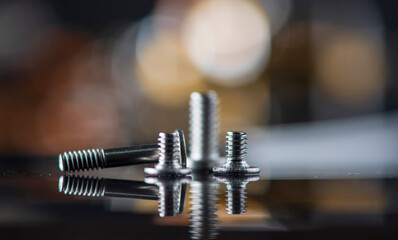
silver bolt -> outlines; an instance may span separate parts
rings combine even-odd
[[[154,167],[148,167],[143,170],[149,175],[166,176],[173,176],[186,175],[191,173],[192,171],[185,167],[186,158],[185,155],[185,144],[182,130],[177,130],[173,133],[167,133],[161,132],[158,139],[159,143],[158,146],[159,156],[159,160],[158,164]],[[184,165],[182,167],[181,163]]]
[[[180,176],[176,178],[153,177],[149,177],[145,178],[145,182],[149,184],[153,184],[158,186],[159,191],[158,198],[158,209],[160,217],[176,216],[184,211],[185,202],[186,188],[191,179],[190,177]]]
[[[194,169],[211,169],[217,162],[219,158],[218,147],[218,99],[216,93],[213,91],[209,91],[203,93],[193,92],[190,97],[190,158],[189,166]]]
[[[246,133],[242,132],[232,132],[228,132],[226,137],[227,139],[226,144],[227,142],[226,149],[227,147],[226,154],[226,162],[223,166],[219,167],[214,167],[213,171],[217,175],[256,175],[260,173],[260,169],[256,167],[250,167],[247,163],[245,159],[247,152],[247,137]]]
[[[153,163],[157,162],[158,155],[157,150],[157,144],[152,145],[147,145],[126,147],[109,149],[93,149],[64,152],[64,153],[59,155],[59,167],[61,171],[66,172],[95,169],[103,168],[107,168],[130,165]]]
[[[247,197],[246,186],[249,182],[253,181],[257,181],[261,178],[258,176],[219,176],[214,178],[219,182],[226,184],[226,188],[227,206],[226,211],[227,209],[228,214],[241,214],[245,213],[247,208],[246,201]]]

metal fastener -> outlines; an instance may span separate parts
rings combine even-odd
[[[207,92],[193,92],[190,97],[190,156],[188,166],[195,170],[201,170],[212,169],[217,163],[219,159],[218,144],[218,99],[216,93],[212,90]]]
[[[182,176],[172,177],[174,178],[164,177],[145,177],[145,183],[157,185],[159,190],[158,199],[158,209],[160,217],[175,216],[183,212],[185,204],[185,200],[187,185],[190,181],[192,177]]]
[[[256,167],[250,167],[247,163],[245,159],[247,152],[247,137],[246,133],[242,132],[231,132],[231,131],[227,133],[226,139],[227,137],[226,146],[226,162],[223,166],[219,167],[214,167],[213,172],[217,175],[256,175],[260,173],[260,169]]]
[[[138,199],[157,200],[158,194],[156,187],[150,184],[140,181],[123,180],[102,178],[95,177],[83,176],[66,175],[59,178],[59,191],[64,193],[66,195],[72,195],[94,197],[110,197],[133,198]]]
[[[148,167],[143,170],[149,175],[164,176],[173,176],[186,175],[191,173],[192,171],[186,167],[186,153],[184,135],[182,130],[177,130],[173,133],[167,133],[161,132],[158,139],[159,143],[158,146],[159,156],[159,160],[158,164],[153,167]]]
[[[156,144],[152,145],[147,145],[127,147],[108,149],[93,149],[64,152],[64,153],[59,155],[59,166],[60,170],[65,172],[103,168],[107,168],[130,165],[152,163],[157,162],[158,154],[158,149]]]
[[[226,188],[227,206],[226,211],[227,209],[228,214],[241,214],[245,213],[247,208],[246,201],[247,197],[246,186],[249,182],[253,181],[257,181],[261,178],[258,176],[216,176],[215,179],[219,182],[226,184]]]

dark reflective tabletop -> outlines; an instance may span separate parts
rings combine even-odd
[[[59,171],[56,157],[19,157],[1,158],[0,185],[0,236],[15,239],[31,238],[36,239],[240,239],[290,239],[299,237],[313,239],[375,239],[394,239],[398,231],[398,201],[397,180],[393,178],[322,179],[282,180],[264,178],[260,179],[235,179],[214,177],[210,174],[195,174],[190,178],[183,178],[171,180],[162,180],[146,177],[142,170],[143,166],[135,166],[105,170],[84,172],[73,175],[64,175]]]

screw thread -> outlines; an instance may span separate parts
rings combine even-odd
[[[227,138],[226,145],[226,153],[227,161],[244,161],[247,154],[247,137],[246,133],[242,132],[228,132],[226,138]]]
[[[228,214],[241,214],[246,212],[247,204],[246,206],[247,200],[247,195],[246,188],[244,187],[235,187],[229,188],[228,186],[226,194],[227,200],[227,206],[226,211],[227,209]]]
[[[163,132],[159,133],[158,143],[159,149],[159,162],[156,167],[159,168],[177,168],[181,167],[180,162],[180,144],[178,136],[174,133],[166,133]]]
[[[216,199],[217,193],[216,184],[208,182],[193,182],[190,187],[191,198],[190,227],[191,239],[214,239],[218,236],[217,217]]]
[[[59,191],[64,193],[66,195],[91,196],[92,197],[103,197],[105,192],[105,188],[104,184],[103,179],[99,178],[84,176],[70,176],[70,175],[66,177],[62,175],[59,180]]]
[[[190,158],[192,161],[209,162],[215,161],[219,158],[218,147],[218,99],[216,93],[211,91],[203,93],[195,92],[191,93],[190,102]]]
[[[59,155],[59,166],[62,171],[74,171],[94,169],[105,168],[105,154],[103,149],[90,149],[88,150],[82,150],[65,152]]]
[[[159,188],[159,201],[158,207],[159,215],[160,217],[173,216],[177,216],[179,213],[179,203],[180,191],[175,187],[177,186],[166,186],[160,185]]]

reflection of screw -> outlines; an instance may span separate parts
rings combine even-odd
[[[59,167],[61,171],[74,171],[113,167],[129,165],[151,163],[157,162],[158,153],[157,152],[157,145],[145,145],[141,146],[136,146],[119,148],[109,149],[98,149],[84,150],[65,152],[59,155]]]
[[[84,176],[80,176],[66,175],[59,178],[59,191],[65,194],[70,195],[74,195],[94,197],[102,197],[106,196],[111,197],[116,197],[131,198],[140,199],[157,200],[157,190],[153,186],[142,181],[118,180],[115,179],[99,178]]]
[[[223,166],[212,168],[216,175],[256,175],[260,173],[260,169],[256,167],[250,167],[247,163],[245,159],[247,152],[247,138],[246,133],[242,132],[228,132],[226,137],[227,139],[226,163]]]
[[[191,177],[183,177],[171,178],[153,177],[149,177],[145,178],[145,182],[149,184],[156,184],[159,189],[158,199],[159,203],[158,209],[160,217],[172,216],[176,216],[181,213],[182,213],[184,208],[185,202],[186,188],[186,184],[190,182]]]
[[[195,92],[191,93],[190,102],[190,162],[189,164],[191,168],[200,170],[203,169],[211,169],[219,159],[218,146],[218,99],[216,93],[212,91],[203,93]]]
[[[216,210],[217,184],[212,181],[211,175],[207,174],[201,174],[197,173],[193,175],[194,181],[190,185],[191,210],[190,215],[190,220],[191,222],[190,227],[191,239],[215,239],[218,234],[217,229],[218,231],[217,223],[218,225]]]
[[[144,169],[145,173],[152,175],[156,175],[160,176],[171,175],[175,176],[182,175],[190,174],[191,170],[186,168],[180,164],[182,163],[185,164],[186,160],[185,151],[185,144],[182,130],[177,130],[173,133],[164,133],[162,131],[159,135],[159,163],[154,167],[148,167]]]
[[[227,206],[226,211],[227,209],[228,214],[241,214],[246,212],[246,197],[247,199],[246,192],[246,186],[249,182],[253,181],[257,181],[261,178],[258,176],[230,176],[228,177],[215,177],[216,180],[220,182],[225,183],[227,188],[226,191],[227,202]]]

